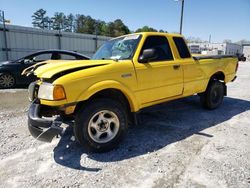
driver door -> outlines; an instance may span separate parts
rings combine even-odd
[[[154,102],[164,99],[180,95],[183,93],[183,72],[181,64],[180,64],[174,60],[170,46],[168,40],[165,36],[148,36],[145,40],[140,55],[142,55],[144,49],[155,49],[157,54],[156,58],[146,63],[135,62],[135,68],[137,75],[138,85],[138,89],[137,96],[140,100],[142,105],[146,105],[147,103]]]

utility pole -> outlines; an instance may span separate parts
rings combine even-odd
[[[9,60],[8,51],[7,39],[6,28],[5,22],[6,22],[5,18],[4,11],[1,11],[0,9],[0,15],[1,13],[0,18],[1,18],[0,21],[4,22],[3,23],[3,27],[4,39],[5,49],[6,55],[6,59]]]
[[[180,27],[180,34],[182,34],[183,18],[184,8],[184,0],[181,0],[182,5],[181,6],[181,14]]]

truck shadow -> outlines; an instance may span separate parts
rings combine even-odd
[[[63,136],[54,150],[54,160],[59,164],[71,168],[80,170],[95,171],[102,170],[97,168],[86,168],[80,165],[86,157],[99,162],[112,162],[127,159],[138,156],[161,149],[172,143],[177,142],[195,134],[209,138],[214,137],[202,131],[210,127],[217,126],[221,123],[226,121],[250,109],[250,101],[235,98],[225,97],[223,104],[220,108],[212,111],[203,109],[199,103],[198,97],[194,96],[192,97],[186,98],[155,106],[155,107],[143,111],[140,115],[141,121],[140,125],[131,127],[124,141],[120,144],[118,148],[106,153],[88,153],[80,146],[75,142],[70,140],[73,134],[72,127],[70,127],[66,130],[66,134]]]

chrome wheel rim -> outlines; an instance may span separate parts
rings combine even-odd
[[[106,143],[114,139],[117,134],[119,130],[120,124],[119,120],[116,114],[113,112],[109,110],[103,110],[94,114],[91,118],[88,125],[88,133],[91,139],[96,142],[99,143]]]
[[[15,81],[13,76],[12,76],[8,74],[4,74],[0,76],[0,86],[6,88],[12,87],[13,86]]]

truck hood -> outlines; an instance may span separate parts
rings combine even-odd
[[[83,60],[63,61],[59,61],[61,60],[53,61],[53,63],[50,59],[50,61],[46,61],[42,66],[40,66],[34,70],[34,73],[37,77],[42,78],[51,78],[55,75],[60,74],[66,74],[77,71],[89,68],[91,68],[99,66],[103,66],[115,62],[112,60]]]

